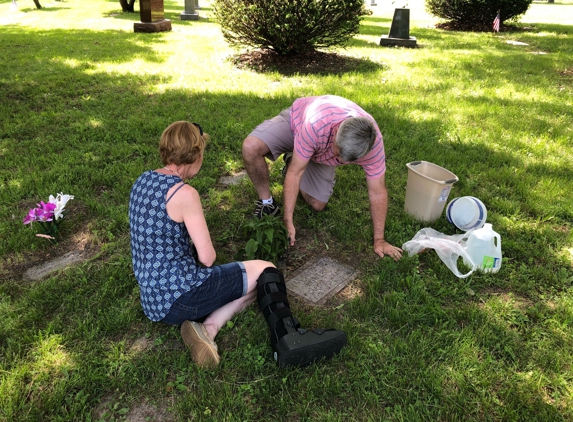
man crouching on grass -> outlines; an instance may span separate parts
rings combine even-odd
[[[335,183],[335,166],[349,164],[359,164],[365,172],[374,232],[374,250],[380,257],[389,256],[396,260],[402,256],[402,250],[385,241],[385,226],[388,204],[388,196],[385,184],[385,156],[382,135],[374,119],[356,104],[339,96],[327,95],[298,98],[289,109],[284,110],[277,116],[260,124],[243,142],[242,151],[247,171],[259,196],[254,213],[257,218],[267,215],[278,215],[280,206],[275,203],[270,193],[268,168],[264,157],[274,161],[284,153],[285,169],[283,219],[292,245],[296,242],[296,231],[293,216],[298,192],[315,211],[323,211],[332,193]]]

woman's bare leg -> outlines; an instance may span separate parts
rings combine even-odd
[[[256,289],[257,285],[257,280],[265,268],[276,266],[269,262],[261,260],[252,260],[250,261],[243,261],[247,275],[247,280],[248,286],[246,295],[221,307],[213,312],[204,320],[203,324],[209,335],[214,340],[220,329],[237,314],[255,301],[257,293]]]

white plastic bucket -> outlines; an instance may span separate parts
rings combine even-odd
[[[486,222],[487,216],[487,209],[482,201],[472,196],[466,196],[455,198],[446,206],[446,215],[449,222],[452,223],[461,230],[466,231],[482,228]]]

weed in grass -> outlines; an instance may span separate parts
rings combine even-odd
[[[186,376],[184,375],[179,375],[181,376],[177,376],[175,381],[169,381],[166,385],[166,390],[169,391],[177,390],[180,391],[189,391],[189,389],[185,384],[186,380]]]
[[[273,216],[264,216],[259,219],[253,218],[244,223],[242,228],[244,236],[249,238],[244,248],[241,248],[237,254],[236,259],[243,260],[261,259],[276,263],[283,258],[288,246],[288,241],[286,229],[281,219]]]

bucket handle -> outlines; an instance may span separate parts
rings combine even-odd
[[[456,178],[452,179],[444,181],[445,184],[452,184],[458,181],[458,180],[459,179]]]
[[[422,164],[422,161],[416,161],[408,163],[412,166],[416,166]]]

